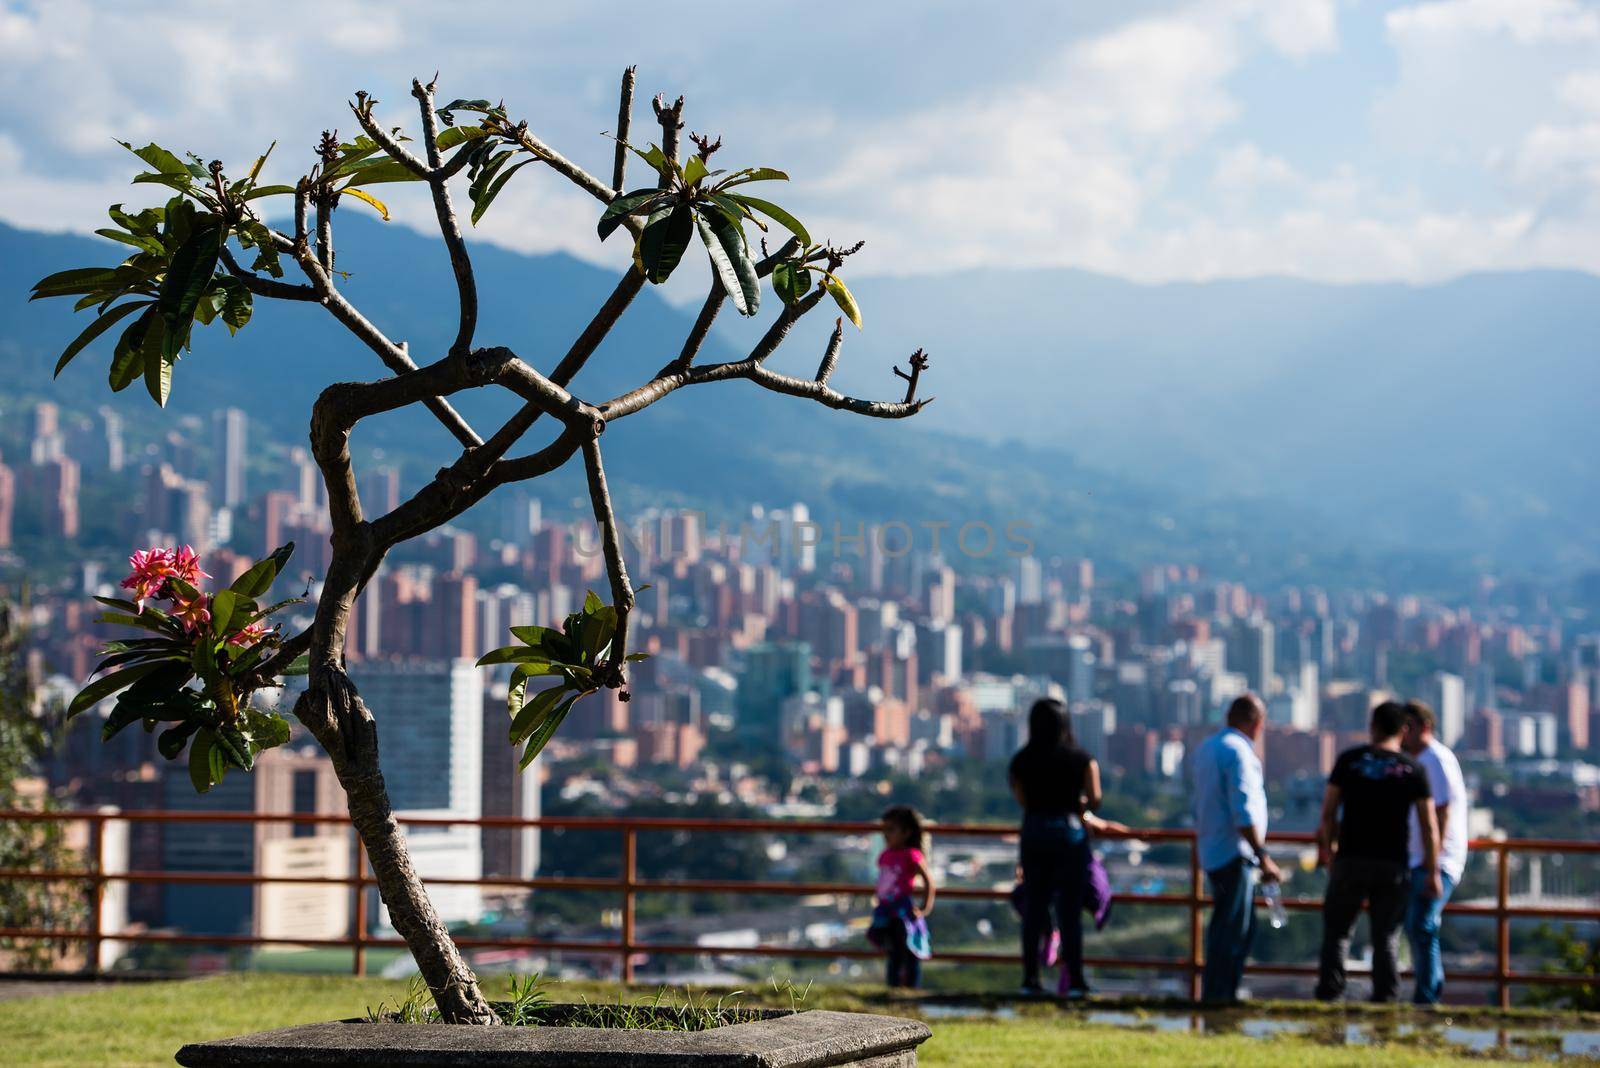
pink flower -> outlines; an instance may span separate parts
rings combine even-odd
[[[179,549],[170,550],[170,562],[176,577],[193,586],[199,586],[200,580],[212,577],[200,569],[200,559],[191,546],[186,545]]]
[[[205,594],[197,594],[194,598],[186,600],[174,596],[172,615],[183,623],[186,630],[192,632],[210,622],[209,599]]]
[[[268,636],[271,631],[267,626],[259,621],[251,623],[233,634],[228,639],[228,644],[243,647],[251,646]]]
[[[198,556],[191,547],[186,545],[182,549],[156,548],[135,551],[130,558],[131,572],[121,583],[121,587],[135,591],[137,605],[142,610],[147,599],[171,596],[171,592],[167,587],[168,579],[175,577],[191,585],[198,585],[199,580],[211,577],[201,570]]]
[[[135,591],[137,603],[142,610],[146,599],[160,596],[168,578],[175,573],[172,563],[173,551],[168,549],[152,548],[134,552],[130,558],[131,572],[121,583],[121,587]]]

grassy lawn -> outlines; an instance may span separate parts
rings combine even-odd
[[[186,1042],[294,1024],[359,1016],[370,1006],[405,995],[405,982],[339,977],[236,975],[178,982],[132,983],[74,993],[0,1002],[0,1047],[7,1066],[171,1066],[174,1051]],[[1066,1061],[1140,1066],[1213,1065],[1309,1068],[1338,1065],[1422,1066],[1452,1059],[1450,1054],[1426,1040],[1405,1037],[1369,1046],[1325,1045],[1300,1037],[1255,1038],[1229,1034],[1196,1036],[1085,1022],[1082,1013],[1049,1003],[1019,1006],[1013,1019],[931,1019],[934,1036],[921,1050],[924,1065],[1034,1068]],[[892,1001],[866,990],[818,988],[806,999],[806,1007],[916,1014],[915,1001]],[[617,986],[573,983],[555,987],[556,1000],[617,1000]],[[745,997],[745,1002],[787,1003],[769,991]],[[1479,1065],[1528,1063],[1475,1056],[1469,1062]],[[498,994],[504,983],[491,980],[489,989]],[[638,990],[629,999],[654,992]]]

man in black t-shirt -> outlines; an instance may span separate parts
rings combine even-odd
[[[1345,966],[1351,933],[1364,901],[1367,905],[1373,945],[1372,1001],[1394,1001],[1398,987],[1398,937],[1409,899],[1408,837],[1410,812],[1415,809],[1421,826],[1424,852],[1423,870],[1428,873],[1432,896],[1440,896],[1435,809],[1425,771],[1399,747],[1406,713],[1402,704],[1388,700],[1371,713],[1371,743],[1341,753],[1328,779],[1318,834],[1319,859],[1331,865],[1323,912],[1324,930],[1316,995],[1321,1000],[1339,1000],[1346,988]]]

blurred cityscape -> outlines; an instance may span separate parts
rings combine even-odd
[[[359,600],[346,649],[351,675],[378,719],[387,787],[401,815],[447,818],[605,814],[873,819],[890,800],[915,803],[937,821],[1007,821],[1014,817],[1004,764],[1020,744],[1029,703],[1047,694],[1067,701],[1076,737],[1105,767],[1105,816],[1142,828],[1188,825],[1185,757],[1235,696],[1253,689],[1271,710],[1263,747],[1274,830],[1311,830],[1335,754],[1365,739],[1368,710],[1390,694],[1429,702],[1469,778],[1473,836],[1592,837],[1600,823],[1600,627],[1559,603],[1489,577],[1449,598],[1399,589],[1252,588],[1244,576],[1209,574],[1184,561],[1152,561],[1136,572],[1099,574],[1094,560],[1038,555],[1027,515],[953,527],[934,516],[900,516],[842,529],[813,502],[768,501],[727,517],[669,508],[628,517],[627,562],[641,594],[631,701],[608,692],[585,699],[526,773],[506,738],[506,669],[474,666],[515,625],[556,623],[605,581],[593,524],[569,503],[518,492],[393,553]],[[112,630],[95,622],[94,594],[113,595],[133,548],[192,544],[219,585],[285,541],[298,548],[275,593],[310,597],[286,626],[306,625],[329,544],[321,477],[305,449],[272,439],[234,407],[135,436],[110,409],[69,413],[42,402],[11,413],[0,439],[0,593],[20,606],[42,709],[82,686]],[[326,757],[302,737],[202,796],[139,729],[101,744],[101,708],[70,723],[40,785],[66,807],[342,814],[344,801]],[[131,883],[109,894],[105,931],[156,929],[284,940],[344,937],[350,923],[349,894],[342,887]],[[865,907],[843,895],[768,899],[689,894],[641,907],[641,939],[706,946],[706,955],[652,961],[661,974],[726,970],[752,941],[860,946]],[[121,870],[348,876],[352,860],[347,830],[333,825],[124,824],[107,861]],[[641,850],[640,873],[651,878],[865,880],[876,846],[868,837],[766,836],[756,841],[660,834]],[[616,834],[439,826],[410,832],[419,871],[432,879],[616,874]],[[581,939],[620,923],[605,896],[441,884],[431,891],[444,917],[459,931]],[[941,885],[1010,886],[1015,846],[939,839],[932,854]],[[1187,852],[1136,841],[1104,844],[1118,889],[1186,887]],[[1016,928],[1007,908],[952,900],[935,920],[937,946],[1009,948]],[[1519,859],[1513,892],[1524,902],[1592,897],[1596,873],[1577,858]],[[1158,952],[1188,936],[1182,916],[1144,909],[1091,940],[1089,952]],[[243,951],[106,943],[102,964],[157,968],[248,966]],[[369,515],[392,510],[413,486],[401,464],[368,456],[359,490]],[[1311,960],[1315,916],[1298,916],[1263,949],[1266,958]],[[516,958],[555,972],[606,973],[614,958],[529,952]],[[1447,932],[1454,960],[1492,952],[1493,931],[1462,921]],[[1488,894],[1495,872],[1474,864],[1457,900]],[[319,967],[318,953],[283,950],[253,961]],[[1316,893],[1308,857],[1290,893]],[[816,969],[871,975],[845,963]]]

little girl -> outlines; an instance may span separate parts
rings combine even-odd
[[[919,986],[921,962],[931,956],[930,940],[925,918],[933,906],[935,891],[923,851],[925,836],[921,816],[910,806],[894,806],[883,812],[881,826],[886,846],[877,859],[878,871],[876,902],[867,938],[887,954],[887,986],[913,988]],[[920,908],[913,904],[914,883],[920,878],[922,886]]]

